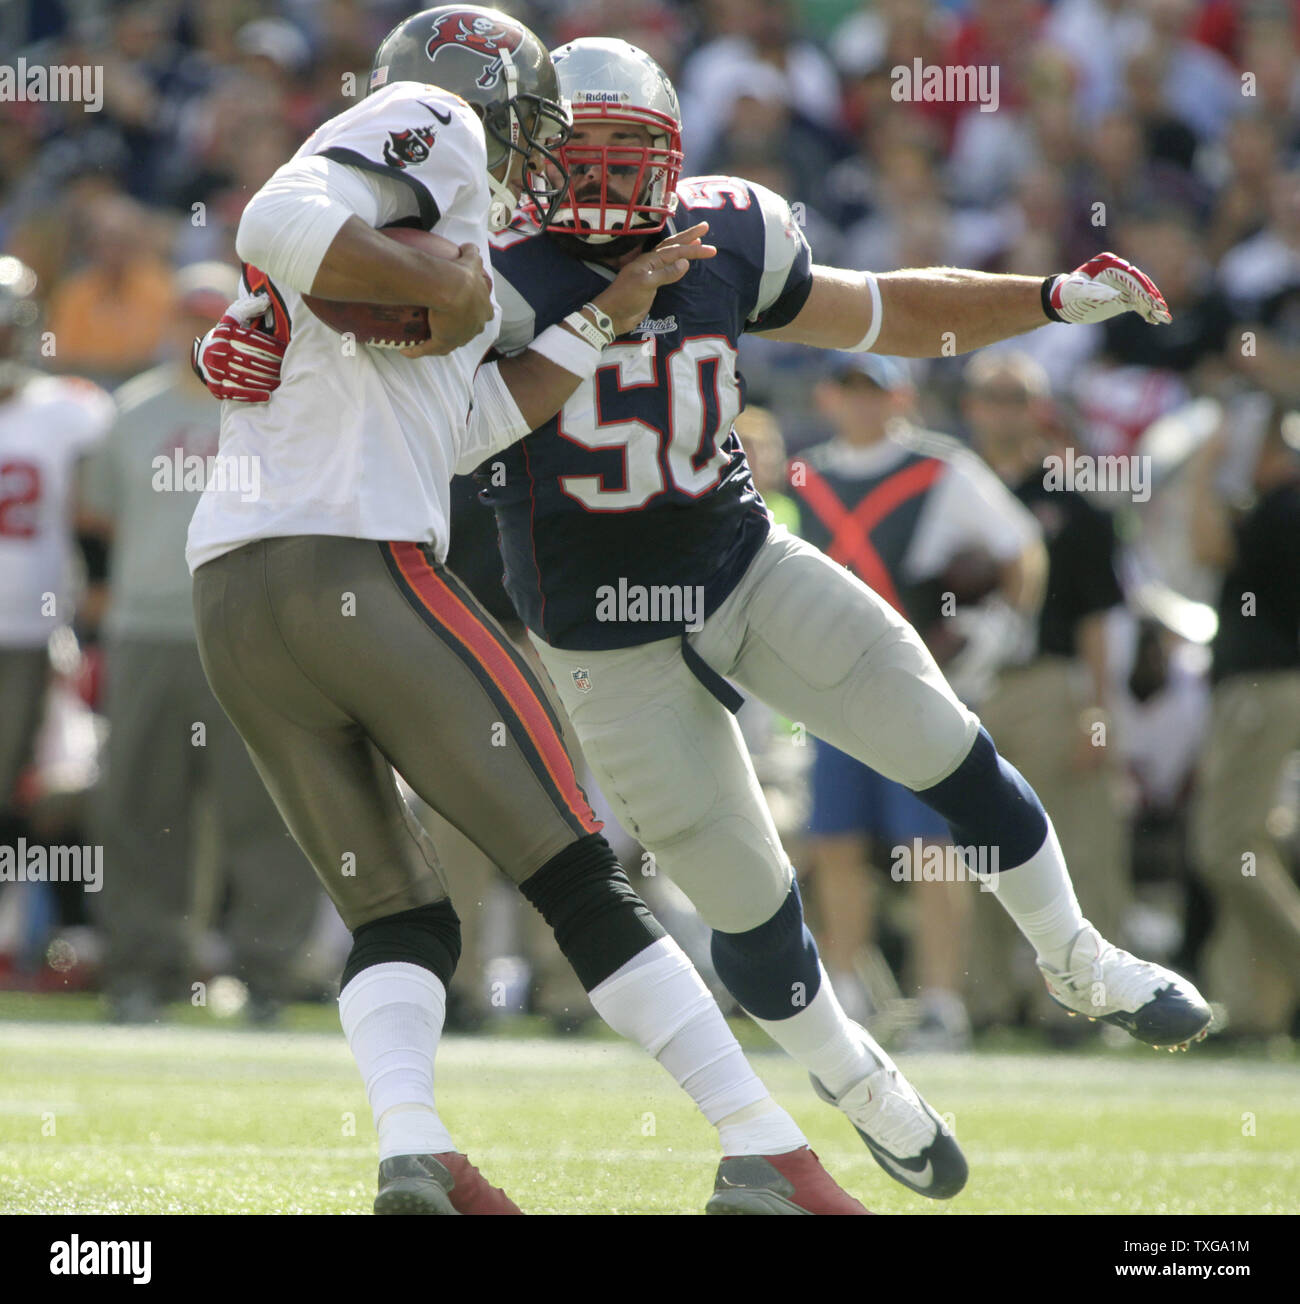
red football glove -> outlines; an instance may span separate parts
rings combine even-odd
[[[191,357],[192,367],[209,391],[219,399],[253,403],[265,402],[280,383],[280,371],[287,346],[258,324],[271,308],[267,294],[243,297],[232,303],[220,320],[205,336],[194,340]]]
[[[1127,311],[1135,311],[1150,324],[1168,324],[1172,318],[1166,302],[1154,282],[1137,267],[1107,251],[1096,256],[1071,273],[1045,278],[1042,288],[1042,301],[1045,314],[1052,320],[1078,324],[1099,322]]]

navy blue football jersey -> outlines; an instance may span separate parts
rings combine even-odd
[[[756,489],[732,425],[743,404],[743,382],[736,365],[740,334],[787,325],[805,304],[812,282],[810,250],[785,201],[763,187],[730,177],[700,177],[682,181],[669,233],[707,220],[716,258],[694,262],[681,280],[661,289],[640,326],[605,349],[596,375],[577,389],[555,418],[478,469],[484,499],[496,509],[508,594],[524,622],[547,642],[563,648],[596,649],[633,645],[677,634],[717,608],[737,582],[770,529],[770,516]],[[606,288],[615,273],[575,256],[524,218],[492,240],[493,276],[504,316],[497,350],[512,354]]]

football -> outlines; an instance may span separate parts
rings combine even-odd
[[[972,547],[956,552],[938,578],[942,590],[952,593],[958,606],[972,605],[980,602],[998,587],[1001,581],[1001,567],[991,553],[980,547]]]
[[[318,319],[337,333],[352,335],[359,342],[373,347],[396,348],[418,345],[428,340],[431,334],[426,308],[420,305],[404,305],[335,300],[305,294],[302,301]],[[455,260],[459,255],[459,249],[453,242],[437,234],[407,227],[380,228],[382,234],[396,241],[419,248],[435,256]]]

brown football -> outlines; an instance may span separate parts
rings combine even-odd
[[[426,309],[422,306],[370,303],[326,299],[304,293],[303,302],[318,319],[337,333],[353,335],[357,342],[377,347],[397,348],[421,344],[431,338]],[[434,233],[407,227],[381,228],[381,234],[405,244],[419,248],[435,256],[455,260],[459,255],[459,248],[448,239]]]
[[[937,580],[942,590],[952,593],[958,606],[977,604],[998,588],[1001,582],[1001,566],[995,557],[983,547],[975,546],[956,552]]]

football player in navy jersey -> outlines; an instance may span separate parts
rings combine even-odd
[[[1211,1013],[1197,990],[1178,975],[1114,948],[1082,917],[1051,822],[1037,797],[950,688],[914,629],[864,582],[770,521],[731,426],[744,401],[736,348],[745,330],[816,347],[922,357],[969,351],[1051,321],[1091,323],[1133,310],[1154,326],[1171,319],[1158,289],[1141,271],[1109,252],[1071,272],[1043,278],[939,268],[882,274],[817,267],[788,203],[764,187],[731,177],[681,178],[680,113],[672,83],[649,56],[620,39],[573,41],[552,54],[575,125],[561,155],[571,180],[568,199],[543,230],[524,217],[492,240],[493,284],[504,315],[496,350],[509,355],[600,293],[622,265],[669,234],[705,220],[715,253],[657,292],[650,311],[633,329],[609,327],[599,365],[550,421],[478,468],[485,498],[497,509],[507,588],[571,717],[592,772],[622,821],[691,900],[711,930],[716,973],[751,1016],[810,1073],[816,1093],[845,1112],[885,1171],[919,1194],[944,1199],[963,1187],[967,1166],[954,1137],[871,1037],[841,1011],[804,921],[798,888],[731,712],[740,699],[730,679],[815,735],[915,792],[950,824],[954,844],[996,871],[995,894],[1034,948],[1050,993],[1069,1010],[1118,1025],[1152,1046],[1182,1047],[1205,1033]]]
[[[647,318],[604,350],[599,371],[567,400],[556,418],[479,471],[498,516],[508,589],[568,710],[596,778],[620,817],[711,925],[715,969],[742,1006],[812,1074],[816,1090],[848,1115],[885,1169],[922,1195],[954,1195],[966,1171],[955,1141],[875,1042],[840,1010],[803,921],[798,889],[727,704],[735,698],[726,676],[808,730],[911,789],[949,822],[955,844],[1000,867],[995,893],[1034,947],[1051,993],[1071,1010],[1118,1024],[1151,1045],[1184,1045],[1208,1027],[1209,1007],[1186,980],[1110,946],[1081,915],[1051,823],[1035,795],[953,693],[916,633],[880,596],[816,549],[772,525],[731,426],[744,401],[736,349],[745,330],[825,348],[917,356],[964,352],[1052,321],[1089,322],[1134,310],[1154,326],[1170,319],[1157,287],[1138,269],[1106,253],[1071,274],[1044,279],[941,269],[879,275],[817,267],[788,203],[764,187],[731,176],[680,179],[680,116],[671,82],[649,56],[620,40],[585,39],[552,52],[575,127],[562,155],[572,181],[569,199],[543,234],[523,221],[496,238],[491,259],[504,321],[496,348],[508,354],[601,290],[622,263],[661,235],[706,219],[717,254],[658,292]]]

